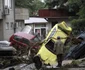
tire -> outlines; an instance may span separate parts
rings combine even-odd
[[[33,59],[34,64],[35,62],[35,66],[38,70],[39,69],[42,67],[42,62],[40,61],[40,57],[39,56],[35,56]]]

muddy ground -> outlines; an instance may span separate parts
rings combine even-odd
[[[0,69],[1,70],[9,70],[10,68],[14,68],[16,70],[37,70],[34,64],[35,63],[30,64],[26,64],[22,63],[24,64],[19,64],[14,66],[8,67],[4,69]],[[85,69],[84,65],[83,67],[79,66],[81,67],[65,67],[57,68],[59,67],[53,68],[54,67],[50,68],[52,67],[48,68],[44,67],[39,70],[85,70]]]

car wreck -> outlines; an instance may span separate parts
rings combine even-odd
[[[9,45],[12,45],[15,49],[16,47],[17,53],[18,51],[20,52],[16,54],[24,54],[24,51],[26,54],[26,50],[28,53],[28,51],[36,42],[40,41],[37,37],[31,34],[23,33],[24,32],[20,32],[16,33],[10,37],[10,40],[11,44]],[[38,46],[34,46],[36,47],[32,47],[36,49],[37,47],[38,49]]]
[[[15,54],[16,50],[13,46],[10,46],[10,42],[6,41],[0,41],[0,68],[6,67],[5,66],[10,64],[12,59],[13,59],[16,53]]]
[[[28,32],[29,33],[23,32],[18,32],[12,35],[9,40],[10,41],[9,44],[10,48],[12,48],[12,49],[7,48],[9,49],[7,52],[8,54],[11,49],[11,53],[13,55],[9,55],[12,56],[13,61],[12,61],[13,63],[14,59],[18,58],[22,60],[21,62],[22,63],[24,62],[22,61],[26,61],[28,63],[31,59],[33,64],[34,63],[36,68],[39,69],[43,66],[41,65],[46,65],[44,66],[51,65],[49,66],[54,65],[58,64],[57,63],[57,58],[55,54],[55,51],[53,50],[55,41],[56,41],[57,36],[60,36],[61,37],[61,41],[65,44],[68,43],[68,38],[69,40],[72,30],[71,26],[70,28],[64,21],[62,22],[57,24],[51,29],[46,38],[42,41],[36,36],[38,35],[33,35]],[[83,34],[81,34],[76,37],[72,38],[71,37],[71,42],[72,40],[73,44],[75,44],[73,48],[71,46],[71,50],[69,50],[69,51],[64,58],[65,59],[79,59],[85,57],[85,51],[84,53],[85,46],[84,48],[85,44],[85,33]],[[21,59],[26,55],[29,59],[27,61],[26,56],[24,60],[23,60]],[[7,58],[4,60],[8,61],[7,59]],[[9,60],[10,63],[9,64],[11,63],[11,60]],[[13,57],[16,56],[16,58]],[[2,56],[0,59],[2,58],[3,60]],[[14,61],[17,62],[17,60]],[[4,53],[6,53],[5,51]],[[0,54],[2,54],[1,52]],[[29,57],[30,56],[32,57]]]
[[[69,50],[69,51],[66,56],[65,59],[77,59],[84,58],[85,56],[85,33],[83,33],[81,34],[76,37],[77,41],[75,42],[77,42],[73,47],[72,45],[70,49]],[[81,42],[78,42],[79,41]]]
[[[56,64],[56,60],[57,60],[55,53],[53,49],[54,47],[54,43],[58,35],[59,36],[63,39],[60,40],[65,44],[66,41],[70,35],[70,34],[72,30],[71,26],[70,28],[64,21],[60,23],[55,25],[48,34],[44,41],[43,42],[41,46],[41,47],[38,52],[35,56],[33,60],[37,69],[41,68],[42,64],[43,63],[47,65],[52,65]]]
[[[34,53],[36,48],[36,51],[39,47],[36,43],[40,42],[40,40],[37,35],[34,35],[30,33],[31,29],[31,27],[29,26],[25,26],[25,27],[21,32],[17,32],[12,35],[9,40],[9,41],[11,44],[10,45],[14,47],[17,51],[17,55],[25,55],[29,54],[29,48],[32,52],[34,49]],[[34,54],[33,51],[32,53]]]
[[[40,40],[37,35],[30,34],[31,27],[30,29],[29,26],[25,26],[27,27],[25,28],[20,32],[17,32],[12,35],[9,39],[9,43],[8,41],[0,41],[0,63],[1,67],[0,68],[1,68],[14,64],[12,65],[20,63],[27,61],[28,63],[28,59],[30,63],[32,60],[32,58],[37,52],[39,48],[39,46],[38,42],[40,42]],[[30,57],[31,59],[29,59]]]
[[[4,57],[7,58],[4,56],[11,56],[15,54],[16,50],[16,49],[11,46],[10,47],[10,42],[6,41],[0,41],[0,57]],[[5,55],[5,53],[6,53],[6,54]]]

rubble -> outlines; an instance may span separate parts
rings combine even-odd
[[[76,68],[80,67],[84,67],[85,65],[85,61],[84,61],[85,59],[79,59],[85,57],[85,51],[84,53],[85,46],[84,48],[85,44],[85,34],[83,35],[78,36],[75,40],[75,38],[71,40],[73,41],[73,42],[77,44],[75,48],[73,48],[73,50],[69,52],[68,53],[64,60],[63,59],[63,64],[61,65],[64,65],[60,68],[55,67],[57,66],[56,60],[55,62],[56,58],[55,54],[52,50],[55,40],[57,34],[58,36],[58,33],[54,35],[54,36],[53,38],[53,34],[56,33],[56,30],[58,30],[61,34],[59,35],[63,36],[61,35],[62,33],[65,37],[63,38],[62,39],[63,42],[65,42],[68,36],[69,33],[70,35],[71,30],[69,27],[69,29],[64,27],[64,28],[67,32],[68,34],[66,35],[67,34],[63,32],[66,32],[61,29],[57,29],[58,28],[57,24],[51,31],[43,42],[40,41],[40,40],[37,42],[36,43],[34,39],[37,37],[35,36],[27,34],[29,35],[29,39],[28,40],[28,35],[26,38],[26,33],[24,33],[20,32],[15,34],[10,37],[10,42],[4,41],[6,42],[2,41],[0,43],[0,69],[3,70],[8,70],[12,68],[14,68],[16,70],[35,70],[39,69],[44,70],[56,70],[54,69],[63,70],[69,70],[74,69],[71,67],[76,67]],[[37,57],[38,55],[38,63],[36,59],[34,62],[34,58]],[[53,64],[53,62],[56,63],[56,65]],[[69,59],[70,56],[70,60],[65,60],[68,59]],[[48,51],[48,52],[45,51],[49,50]],[[64,26],[63,24],[62,26]],[[11,41],[11,45],[10,43]],[[3,50],[3,54],[2,52]],[[52,32],[53,30],[53,33]],[[5,54],[6,53],[8,54]],[[52,56],[54,57],[51,57]]]

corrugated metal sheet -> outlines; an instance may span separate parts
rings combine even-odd
[[[26,24],[35,23],[48,23],[47,20],[43,19],[45,18],[35,17],[31,17],[23,22]]]

